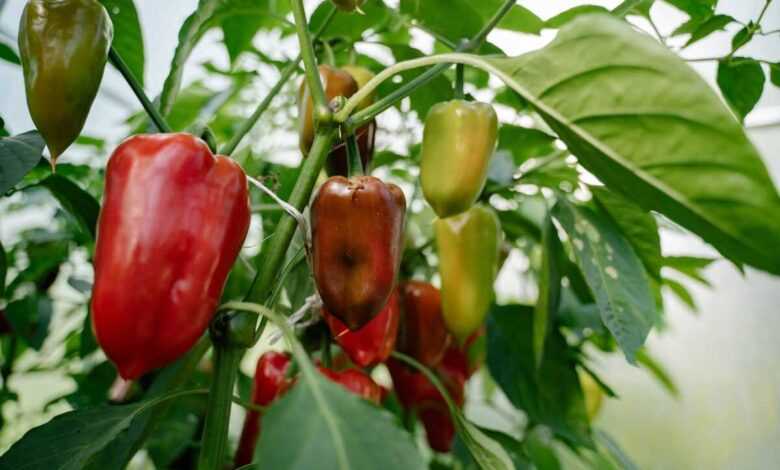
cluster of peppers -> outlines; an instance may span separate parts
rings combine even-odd
[[[500,232],[496,215],[488,207],[475,204],[483,188],[497,133],[497,116],[489,105],[456,100],[434,106],[425,122],[420,178],[423,194],[440,218],[433,222],[440,262],[441,290],[422,281],[397,282],[404,243],[405,198],[401,189],[352,167],[346,141],[334,144],[325,166],[330,177],[320,188],[311,205],[312,267],[317,289],[323,302],[322,316],[332,335],[354,365],[338,369],[320,366],[322,374],[369,401],[379,403],[385,393],[363,369],[387,362],[400,402],[423,422],[432,449],[446,453],[452,444],[454,429],[444,398],[423,374],[389,357],[393,350],[402,351],[438,373],[455,403],[463,406],[465,383],[478,365],[483,322],[492,299]],[[108,161],[104,199],[99,216],[94,262],[95,280],[91,303],[92,324],[98,341],[123,378],[131,380],[180,358],[204,333],[217,308],[224,284],[248,232],[250,213],[247,179],[242,169],[228,157],[213,154],[204,141],[185,133],[131,136],[116,149]],[[98,90],[112,38],[112,24],[104,7],[95,0],[29,0],[22,15],[19,42],[30,113],[49,149],[53,163],[79,136]],[[253,402],[266,407],[293,385],[288,354],[269,352],[261,357],[256,368]],[[341,69],[321,65],[319,70],[328,100],[353,95],[374,76],[368,70],[350,65]],[[306,156],[314,138],[313,103],[305,84],[299,92],[300,148]],[[248,463],[259,432],[259,413],[248,413],[235,463]],[[377,126],[373,120],[355,132],[362,170],[369,169]],[[361,1],[333,1],[349,11],[359,8]],[[370,105],[374,97],[367,97],[357,109]]]

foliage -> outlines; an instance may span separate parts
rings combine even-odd
[[[305,379],[268,411],[256,456],[274,468],[424,468],[477,468],[496,455],[520,468],[559,468],[557,448],[571,447],[583,461],[601,468],[631,468],[633,464],[606,433],[591,426],[577,374],[588,369],[589,353],[621,354],[647,371],[673,395],[679,392],[664,368],[643,346],[650,331],[663,323],[662,285],[696,309],[685,284],[668,276],[669,270],[706,285],[703,271],[714,259],[666,255],[661,250],[659,220],[666,218],[706,241],[733,263],[780,275],[780,197],[741,123],[758,102],[765,86],[780,86],[780,64],[737,55],[755,37],[773,33],[762,30],[763,11],[733,34],[732,49],[717,58],[717,95],[667,43],[681,38],[685,48],[737,22],[718,11],[717,1],[664,0],[688,17],[668,38],[636,31],[637,18],[652,22],[652,0],[626,0],[612,10],[592,5],[577,6],[546,19],[513,2],[495,27],[532,36],[554,29],[557,37],[543,48],[512,58],[488,41],[463,56],[467,95],[494,97],[493,104],[517,119],[500,124],[498,144],[480,200],[498,210],[506,253],[527,259],[527,268],[516,276],[535,285],[539,296],[492,308],[487,324],[487,363],[481,372],[527,420],[508,433],[478,428],[457,412],[458,442],[452,456],[433,456],[411,437],[419,431],[390,400],[381,409],[357,399],[317,375],[308,359],[297,361]],[[0,212],[5,219],[38,210],[50,215],[45,224],[18,228],[0,244],[1,424],[11,418],[5,403],[18,402],[13,378],[52,368],[66,376],[73,389],[48,404],[73,409],[26,433],[0,459],[1,468],[123,468],[137,451],[145,448],[157,466],[191,466],[197,456],[207,403],[196,393],[211,382],[213,361],[205,339],[179,361],[133,384],[120,406],[106,406],[115,375],[94,341],[88,311],[93,250],[107,157],[118,142],[83,136],[76,142],[78,160],[65,153],[55,175],[44,158],[44,142],[36,131],[13,133],[0,118]],[[157,104],[173,130],[200,133],[208,127],[220,145],[236,137],[266,92],[289,63],[277,55],[278,42],[292,40],[296,33],[289,0],[203,0],[179,28],[178,43]],[[357,63],[377,73],[400,61],[429,59],[431,51],[408,45],[413,33],[431,37],[434,52],[451,52],[482,31],[505,2],[498,0],[401,0],[397,9],[380,0],[367,0],[360,14],[337,13],[330,21],[328,0],[311,12],[309,30],[322,31],[313,46],[319,62]],[[377,86],[379,100],[401,87],[415,85],[404,97],[389,103],[392,120],[379,116],[379,148],[372,173],[404,187],[408,202],[407,247],[402,264],[403,275],[431,281],[439,268],[431,226],[434,216],[422,197],[418,180],[420,124],[433,104],[452,98],[455,73],[448,69],[437,75],[424,68],[409,68]],[[296,68],[294,80],[287,80],[232,157],[285,201],[294,197],[305,167],[293,146],[279,148],[297,128],[295,97],[301,77]],[[274,247],[269,242],[287,217],[267,195],[253,191],[252,206],[257,224],[222,293],[224,302],[243,300]],[[300,236],[281,252],[282,266],[265,306],[286,315],[298,311],[315,291]],[[133,0],[102,0],[115,24],[114,49],[141,86],[145,75],[144,36]],[[221,30],[228,67],[222,70],[210,62],[198,65],[204,79],[188,82],[184,72],[189,57],[208,31]],[[151,128],[141,104],[128,111],[121,134],[131,135]],[[15,67],[20,61],[12,45],[0,41],[0,59]],[[306,335],[320,332],[316,324],[300,336],[311,354]],[[361,46],[378,44],[384,53],[374,54]],[[179,389],[197,394],[172,401]],[[600,377],[594,377],[608,394],[614,393]]]

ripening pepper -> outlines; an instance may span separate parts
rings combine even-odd
[[[500,242],[500,223],[494,211],[486,206],[478,205],[463,213],[452,217],[435,220],[434,226],[439,258],[439,270],[441,281],[442,310],[445,324],[458,341],[462,342],[482,325],[494,296],[493,284],[495,280]]]
[[[399,302],[397,293],[393,292],[382,311],[364,326],[357,331],[350,331],[339,319],[322,309],[322,314],[327,323],[334,338],[344,351],[356,365],[364,368],[384,362],[391,354],[395,346],[398,329],[400,314]]]
[[[397,350],[412,357],[427,367],[431,368],[435,367],[440,363],[447,348],[451,341],[451,336],[444,323],[441,308],[441,299],[439,290],[429,283],[418,281],[408,281],[400,285],[402,312],[397,342]]]
[[[205,143],[189,134],[136,135],[124,141],[110,157],[107,168],[104,200],[99,217],[95,256],[95,281],[91,305],[93,325],[98,342],[125,379],[134,379],[151,370],[168,364],[182,355],[202,336],[217,307],[226,278],[246,236],[250,218],[247,179],[241,168],[227,157],[213,155]]]
[[[341,96],[348,98],[358,91],[358,84],[350,74],[342,70],[323,64],[318,67],[320,76],[322,82],[326,97],[329,102],[335,98]],[[313,115],[313,102],[310,91],[305,80],[300,85],[298,96],[299,128],[299,145],[303,154],[307,155],[314,140],[315,130]]]
[[[54,165],[58,157],[75,141],[82,129],[101,82],[113,34],[113,27],[106,9],[96,0],[30,0],[25,7],[21,18],[18,41],[25,82],[28,107],[33,121],[47,144]]]
[[[319,371],[327,378],[336,383],[341,385],[349,391],[368,401],[379,404],[384,394],[382,387],[377,384],[371,377],[362,371],[354,368],[347,369],[342,371],[337,371],[324,367],[320,366]]]
[[[360,8],[365,2],[365,0],[331,0],[334,5],[339,9],[346,12],[352,12],[360,9]]]
[[[464,212],[475,203],[485,184],[490,160],[496,144],[497,132],[497,116],[491,105],[484,103],[454,100],[437,104],[431,108],[425,121],[420,168],[420,179],[424,196],[439,217],[443,218]]]
[[[270,406],[273,401],[282,395],[289,389],[293,382],[287,375],[290,368],[290,358],[289,354],[272,351],[268,351],[261,356],[257,362],[252,391],[252,403],[264,407]],[[251,463],[260,432],[260,413],[250,409],[246,415],[234,461],[234,469]]]
[[[375,177],[360,176],[347,179],[339,175],[328,179],[320,188],[311,206],[311,215],[313,270],[316,285],[326,309],[345,324],[351,330],[358,330],[370,322],[384,307],[395,287],[403,246],[404,221],[406,205],[403,193],[396,185],[385,183]]]

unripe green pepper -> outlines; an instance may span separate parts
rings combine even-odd
[[[439,270],[441,282],[442,313],[448,329],[461,343],[482,325],[494,297],[493,285],[496,274],[500,240],[500,223],[493,209],[480,205],[476,205],[464,213],[448,218],[435,220],[434,226],[439,258]]]
[[[496,144],[498,121],[495,112],[490,104],[457,100],[453,100],[435,105],[429,112],[425,122],[420,169],[421,185],[425,198],[440,218],[448,217],[466,211],[475,203],[485,184],[490,159]]]
[[[113,27],[106,9],[96,0],[30,0],[25,7],[21,19],[19,34],[19,47],[25,82],[28,107],[33,121],[46,142],[54,164],[57,158],[75,141],[82,129],[101,82],[113,34]]]

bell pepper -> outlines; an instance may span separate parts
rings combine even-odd
[[[329,102],[335,98],[341,96],[348,98],[358,91],[358,85],[354,78],[348,73],[342,70],[323,64],[318,67],[320,76],[322,82],[326,97]],[[305,80],[300,85],[298,96],[299,116],[299,145],[303,154],[307,155],[314,140],[315,130],[313,115],[313,101],[309,90]]]
[[[104,200],[99,216],[95,254],[95,282],[91,304],[93,326],[98,342],[125,379],[134,379],[151,370],[166,365],[183,355],[204,333],[217,307],[228,273],[238,254],[248,230],[250,218],[247,179],[241,168],[227,157],[213,155],[205,143],[189,134],[138,135],[125,140],[110,157],[107,167]]]
[[[396,341],[400,316],[398,295],[394,292],[380,313],[359,330],[351,331],[336,317],[329,314],[326,309],[322,309],[322,314],[327,323],[334,338],[344,351],[356,365],[365,368],[385,361],[393,351]]]
[[[346,12],[352,12],[360,9],[360,8],[366,0],[331,0],[334,5],[339,9]]]
[[[430,447],[437,452],[447,452],[451,449],[455,434],[455,429],[449,409],[444,398],[423,373],[411,369],[407,365],[392,358],[387,364],[392,377],[394,388],[402,405],[407,409],[415,413],[423,424]],[[468,366],[465,352],[453,344],[447,350],[441,362],[435,371],[456,406],[462,408],[465,401],[465,385],[468,378]]]
[[[364,399],[372,402],[376,404],[380,403],[384,393],[381,387],[369,376],[365,373],[357,369],[352,368],[341,371],[337,371],[324,367],[320,366],[319,369],[322,374],[329,379],[334,382],[341,385],[346,389]]]
[[[340,69],[335,68],[328,65],[319,65],[319,73],[325,89],[326,98],[330,101],[339,96],[350,97],[369,81],[374,76],[372,72],[364,68],[356,66],[346,66]],[[305,80],[301,85],[299,92],[299,112],[301,117],[299,132],[299,144],[303,154],[307,155],[314,138],[313,103]],[[374,152],[376,129],[376,122],[373,120],[356,130],[356,137],[363,167],[367,168],[373,158]],[[348,156],[346,142],[342,140],[334,144],[325,164],[326,173],[330,176],[338,175],[347,176],[347,168]],[[357,109],[361,109],[374,102],[374,95],[362,100]]]
[[[320,188],[311,206],[311,216],[313,271],[317,289],[328,312],[342,321],[347,328],[354,331],[366,325],[383,309],[395,287],[403,245],[404,220],[406,207],[405,198],[400,188],[370,176],[360,176],[348,179],[339,175],[328,179]]]
[[[28,106],[32,119],[47,144],[54,165],[58,157],[75,141],[82,129],[101,82],[113,35],[113,27],[106,9],[96,0],[29,0],[25,7],[21,19],[18,39]]]
[[[475,203],[485,184],[490,160],[496,144],[498,123],[496,113],[489,104],[456,100],[436,104],[429,112],[425,122],[420,167],[420,179],[424,196],[439,217],[447,217],[464,212]]]
[[[272,351],[268,351],[261,356],[257,363],[253,381],[252,396],[251,400],[253,404],[265,407],[269,406],[289,389],[293,382],[287,375],[290,368],[290,358],[289,354]],[[234,461],[234,469],[251,463],[260,432],[260,420],[261,414],[257,411],[249,410],[246,415]]]
[[[407,281],[399,287],[402,300],[402,312],[397,343],[397,350],[412,357],[427,367],[436,367],[440,362],[451,340],[451,336],[444,323],[441,308],[441,299],[439,290],[429,283],[418,281]]]
[[[500,223],[494,211],[486,206],[478,205],[459,215],[434,221],[434,226],[439,258],[439,270],[441,281],[442,310],[445,323],[457,340],[462,342],[482,325],[494,296],[493,284],[495,280],[500,242]]]

